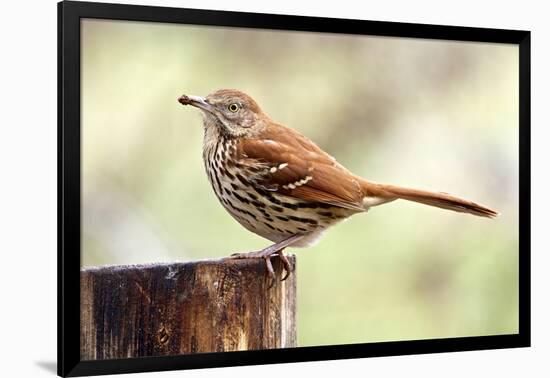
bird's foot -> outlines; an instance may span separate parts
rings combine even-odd
[[[278,255],[281,260],[284,269],[286,273],[281,280],[282,281],[286,280],[293,270],[292,266],[287,258],[282,251],[287,247],[290,246],[303,238],[303,235],[293,235],[293,236],[278,242],[261,250],[247,253],[235,253],[231,255],[231,258],[240,259],[255,259],[262,258],[265,262],[268,275],[271,277],[272,281],[268,288],[271,288],[276,281],[276,277],[271,260],[271,257]]]
[[[269,286],[270,289],[276,281],[276,275],[271,261],[271,257],[278,255],[283,265],[285,273],[281,281],[286,280],[293,270],[292,266],[290,262],[286,256],[283,251],[284,249],[273,251],[273,249],[269,247],[258,251],[243,253],[235,253],[231,255],[231,258],[238,259],[264,259],[266,265],[266,269],[269,276],[272,280],[271,284]]]

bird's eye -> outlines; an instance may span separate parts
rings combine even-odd
[[[228,106],[228,110],[234,113],[236,113],[239,109],[239,105],[237,103],[233,103]]]

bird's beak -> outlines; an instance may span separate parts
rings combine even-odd
[[[183,95],[178,98],[178,102],[182,104],[183,105],[190,105],[209,112],[212,113],[213,111],[213,106],[207,102],[206,102],[205,98],[199,96],[187,95]]]

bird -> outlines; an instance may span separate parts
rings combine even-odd
[[[235,253],[229,257],[237,259],[264,259],[268,276],[276,280],[271,258],[278,255],[284,266],[283,281],[292,273],[292,267],[283,250],[288,247],[308,247],[316,244],[327,229],[355,214],[367,212],[370,208],[401,199],[449,210],[490,218],[497,216],[497,212],[487,207],[446,193],[421,190],[372,182],[352,173],[311,140],[297,131],[274,121],[266,114],[252,97],[236,89],[219,89],[204,97],[193,95],[181,95],[177,102],[200,109],[203,117],[203,161],[208,179],[220,203],[230,215],[246,229],[272,242],[269,246],[258,251]]]

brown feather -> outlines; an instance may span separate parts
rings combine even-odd
[[[397,199],[403,199],[458,212],[469,213],[478,216],[492,218],[498,215],[496,211],[474,202],[450,195],[446,193],[421,190],[402,187],[392,185],[376,184],[360,178],[360,180],[367,198],[376,198],[381,199],[380,204]]]
[[[265,187],[276,188],[278,193],[304,200],[325,203],[357,211],[364,211],[363,200],[364,195],[361,186],[352,174],[316,145],[304,136],[293,130],[272,122],[261,136],[256,138],[242,138],[237,145],[238,156],[242,159],[254,160],[269,167],[278,168],[274,172],[265,172],[257,182]],[[281,164],[286,164],[285,168],[278,169]]]

